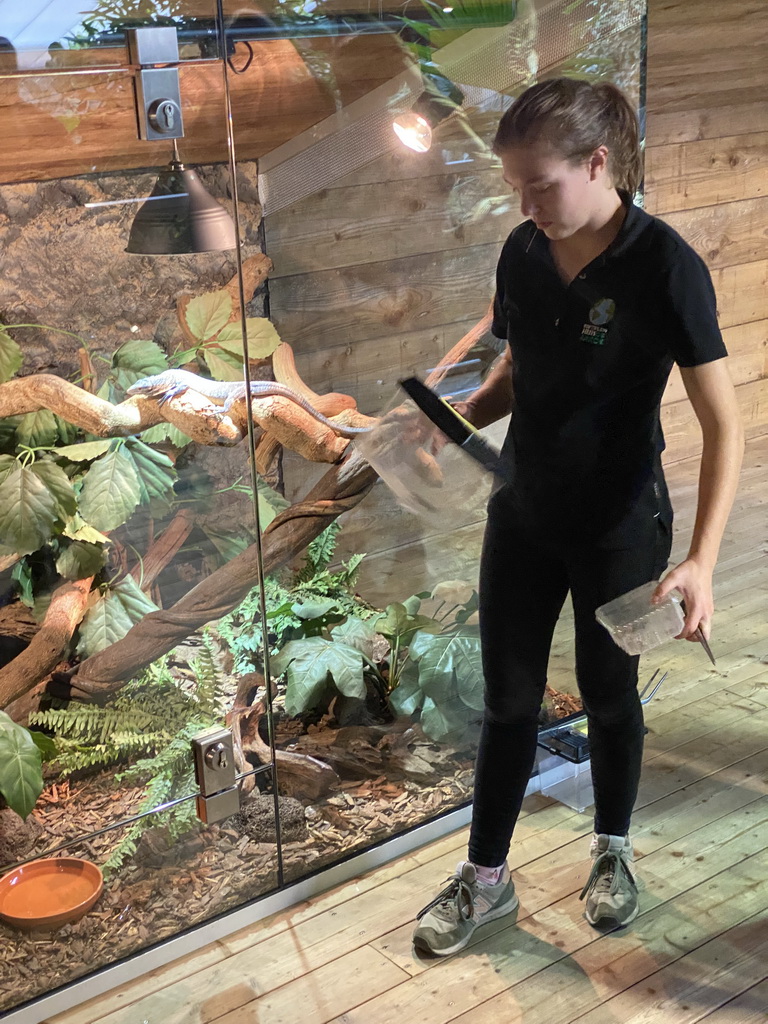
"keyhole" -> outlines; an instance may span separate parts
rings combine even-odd
[[[175,115],[174,104],[167,102],[160,107],[160,119],[164,124],[164,126],[167,131],[171,131],[175,125]]]
[[[228,766],[227,750],[223,743],[217,743],[208,749],[205,755],[206,762],[211,769],[216,770],[225,770]]]

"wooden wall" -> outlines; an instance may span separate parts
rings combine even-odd
[[[646,193],[648,211],[665,219],[691,243],[710,267],[717,293],[720,322],[731,357],[730,364],[748,436],[768,433],[768,99],[768,5],[762,0],[649,0],[648,39]],[[696,454],[700,448],[699,431],[676,370],[667,392],[663,418],[670,460]]]

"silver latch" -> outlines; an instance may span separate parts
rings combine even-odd
[[[135,80],[137,111],[140,138],[150,141],[183,137],[184,133],[181,105],[178,65],[158,67],[154,65],[177,65],[179,58],[178,42],[176,29],[172,27],[145,27],[127,30],[126,34],[131,64],[140,65]]]
[[[240,791],[237,780],[232,732],[227,728],[213,727],[194,736],[191,741],[193,750],[196,778],[200,791],[197,801],[197,816],[204,822],[209,824],[225,819],[240,810]]]

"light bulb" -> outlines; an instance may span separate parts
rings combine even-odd
[[[397,117],[393,122],[393,128],[397,136],[403,144],[416,152],[423,153],[430,149],[432,141],[432,129],[425,118],[411,110]]]

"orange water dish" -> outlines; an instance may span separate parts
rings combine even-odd
[[[100,896],[103,886],[103,879],[100,869],[91,862],[77,858],[46,858],[25,864],[0,878],[0,918],[22,929],[50,929],[78,919],[92,907]]]

